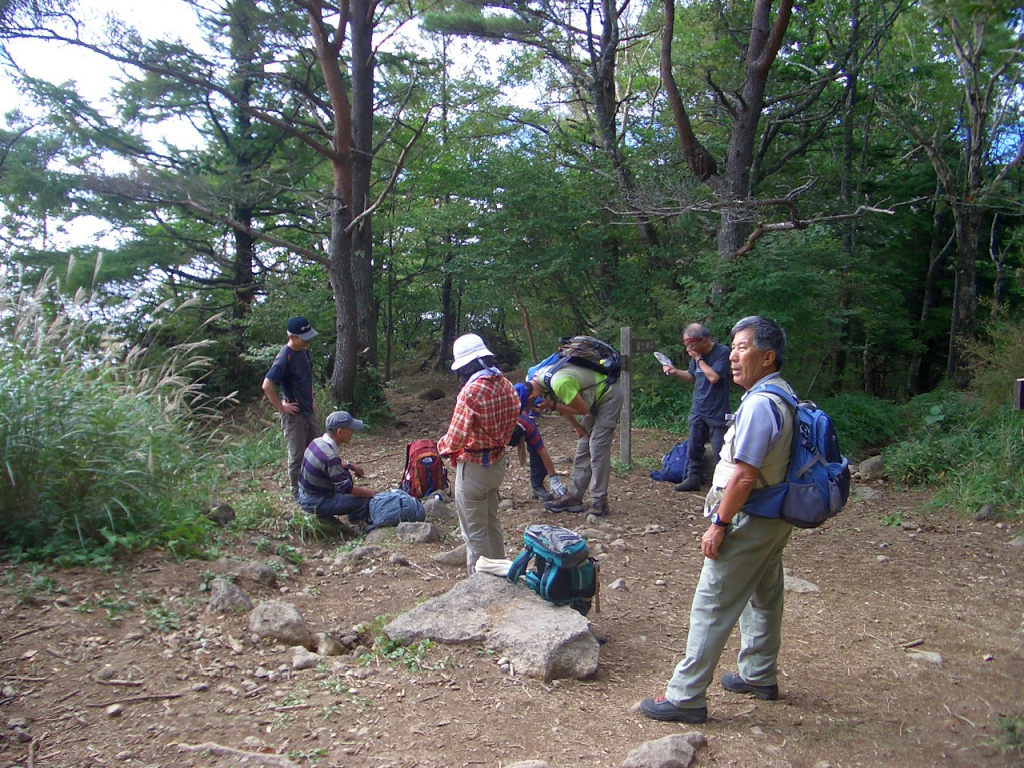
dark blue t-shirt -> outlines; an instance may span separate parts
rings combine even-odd
[[[307,350],[297,352],[286,345],[279,352],[265,378],[271,380],[280,390],[282,400],[298,404],[301,415],[310,416],[314,414],[312,372],[311,359]]]
[[[695,379],[695,388],[691,412],[691,416],[700,416],[724,420],[730,409],[730,386],[732,382],[729,358],[730,352],[728,347],[718,342],[714,342],[712,350],[703,356],[705,361],[720,377],[719,384],[711,384],[695,360],[691,358],[688,371]]]

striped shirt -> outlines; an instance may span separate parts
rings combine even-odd
[[[350,474],[338,455],[336,443],[327,433],[310,443],[304,454],[298,483],[300,489],[310,496],[319,497],[331,495],[335,493],[347,494],[352,492],[353,482]]]
[[[453,415],[447,431],[438,444],[439,453],[449,458],[453,466],[461,461],[487,466],[502,457],[520,413],[520,400],[511,382],[502,375],[485,374],[477,377],[465,385],[459,393]]]

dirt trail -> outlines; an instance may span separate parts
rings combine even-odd
[[[602,561],[602,613],[591,617],[604,644],[598,673],[592,680],[545,683],[502,674],[493,655],[475,647],[435,647],[421,656],[419,669],[394,661],[330,663],[303,672],[290,669],[291,652],[251,641],[244,616],[217,617],[204,612],[211,562],[174,563],[157,551],[122,564],[112,573],[8,567],[0,601],[0,668],[2,672],[0,766],[259,766],[229,751],[261,753],[269,763],[359,768],[438,768],[505,765],[540,758],[555,768],[613,768],[640,743],[683,730],[678,725],[650,722],[631,709],[641,697],[658,694],[683,652],[692,591],[699,571],[700,497],[651,481],[642,465],[671,445],[674,436],[634,430],[635,470],[612,477],[610,524],[627,545]],[[1024,711],[1024,657],[1021,630],[1024,551],[1009,543],[1020,531],[922,509],[925,497],[880,484],[881,500],[853,505],[822,529],[796,534],[784,558],[793,575],[819,586],[821,593],[787,594],[779,702],[759,702],[712,687],[700,766],[789,766],[1000,766],[1014,763],[997,748],[998,719]],[[412,564],[404,568],[384,558],[356,574],[342,575],[329,564],[340,543],[277,539],[284,522],[263,531],[235,531],[222,537],[222,555],[278,563],[279,586],[248,590],[254,601],[273,598],[295,602],[314,631],[342,632],[451,589],[462,569],[437,566],[429,557],[458,543],[388,545]],[[367,467],[371,484],[392,485],[399,477],[405,441],[441,432],[450,412],[450,401],[427,403],[397,391],[390,396],[403,424],[356,440],[352,458]],[[528,498],[527,470],[515,465],[502,494],[516,504],[504,520],[510,556],[524,526],[536,521],[580,527],[581,515],[551,516]],[[571,454],[571,432],[555,419],[543,419],[541,428],[554,456]],[[262,485],[280,492],[279,467],[261,475]],[[734,669],[735,635],[718,672]],[[231,749],[217,754],[186,749],[209,742]],[[942,661],[912,658],[918,652],[938,653]],[[627,589],[606,589],[621,576]],[[653,523],[665,531],[644,534]]]

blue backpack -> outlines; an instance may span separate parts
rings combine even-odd
[[[650,473],[650,477],[657,481],[664,481],[676,483],[680,483],[688,473],[688,442],[684,439],[676,444],[663,458],[661,469]]]
[[[369,499],[369,508],[370,524],[367,528],[367,532],[381,527],[396,526],[401,522],[423,522],[426,518],[425,510],[420,500],[401,490],[391,490],[376,494]]]
[[[792,446],[786,478],[781,483],[752,491],[742,509],[749,514],[770,518],[781,518],[795,527],[814,528],[839,513],[849,498],[851,478],[848,459],[841,454],[837,434],[831,418],[811,401],[797,401],[785,390],[775,385],[767,384],[754,390],[768,392],[782,398],[794,411]]]
[[[531,525],[526,528],[524,534],[524,551],[513,561],[506,578],[514,584],[522,577],[528,587],[536,592],[543,598],[558,605],[568,605],[584,615],[589,612],[592,602],[597,604],[599,613],[598,580],[599,566],[596,560],[590,556],[586,541],[574,531],[550,525]],[[527,570],[532,559],[534,571]]]

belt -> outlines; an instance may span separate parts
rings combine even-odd
[[[484,460],[482,464],[484,466],[489,466],[491,460],[490,453],[497,451],[504,451],[504,446],[478,449],[464,449],[464,452],[469,453],[474,453],[483,454]]]

